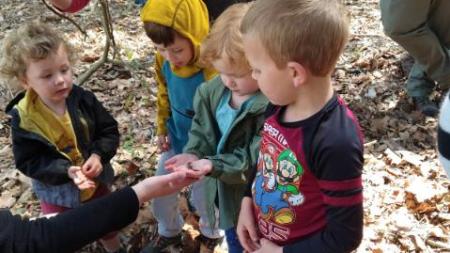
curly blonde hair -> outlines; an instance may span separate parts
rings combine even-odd
[[[36,61],[44,59],[50,55],[56,53],[61,45],[64,47],[69,58],[69,61],[72,65],[75,61],[75,54],[70,44],[65,41],[58,33],[45,23],[34,21],[21,26],[16,30],[10,32],[4,39],[2,43],[2,47],[0,53],[0,77],[5,80],[15,82],[26,76],[27,64],[31,61]]]

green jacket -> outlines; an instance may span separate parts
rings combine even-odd
[[[265,109],[268,103],[267,99],[259,91],[255,96],[253,102],[242,112],[237,117],[230,128],[221,153],[216,153],[217,147],[221,138],[221,134],[215,116],[216,109],[226,89],[219,76],[201,85],[197,90],[194,100],[194,105],[195,115],[193,119],[188,142],[184,148],[184,153],[189,153],[197,155],[200,159],[205,158],[213,162],[213,171],[205,178],[207,187],[205,201],[211,208],[208,213],[211,224],[214,224],[215,217],[213,207],[213,203],[218,203],[220,215],[219,227],[223,229],[227,229],[236,226],[241,202],[248,182],[249,169],[256,165],[258,155],[260,138],[259,133],[263,126]]]

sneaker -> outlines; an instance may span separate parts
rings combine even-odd
[[[174,237],[165,237],[158,234],[155,238],[140,251],[140,253],[151,253],[170,252],[174,248],[181,248],[182,244],[182,238],[181,234],[178,235]]]
[[[434,117],[435,116],[439,113],[439,110],[436,104],[429,99],[428,97],[424,96],[421,96],[417,97],[413,97],[414,102],[416,106],[416,109],[426,116]]]
[[[223,239],[223,237],[219,238],[209,238],[201,234],[197,237],[197,239],[200,243],[200,253],[213,253],[218,246],[222,243]]]

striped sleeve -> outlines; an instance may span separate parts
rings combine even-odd
[[[350,252],[356,249],[362,240],[363,224],[363,189],[361,175],[363,163],[363,150],[357,138],[351,138],[347,140],[356,140],[341,142],[345,145],[335,145],[340,142],[333,137],[327,144],[317,157],[317,168],[321,168],[315,172],[322,195],[322,199],[326,206],[326,214],[327,226],[322,230],[304,239],[283,247],[283,253],[312,252],[322,253],[331,252],[341,253]]]
[[[339,181],[335,181],[319,180],[319,186],[322,190],[324,203],[331,206],[350,206],[362,203],[363,199],[362,190],[362,180],[360,176],[356,178],[347,180]]]
[[[322,121],[320,128],[315,134],[313,144],[314,150],[310,153],[312,170],[318,181],[323,201],[326,206],[326,216],[327,226],[322,230],[304,239],[283,247],[283,253],[312,252],[321,253],[332,252],[339,253],[350,252],[356,249],[361,242],[363,231],[363,188],[361,175],[363,166],[363,139],[357,123],[345,107],[339,107],[343,110],[335,110],[329,116],[326,121]]]
[[[437,142],[438,140],[438,148],[439,156],[441,163],[447,174],[450,178],[450,91],[445,97],[440,111],[438,131]]]

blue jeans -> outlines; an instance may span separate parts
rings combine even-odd
[[[228,229],[225,231],[227,243],[228,245],[228,253],[242,253],[244,250],[239,241],[238,238],[236,231],[236,227],[235,227]]]

